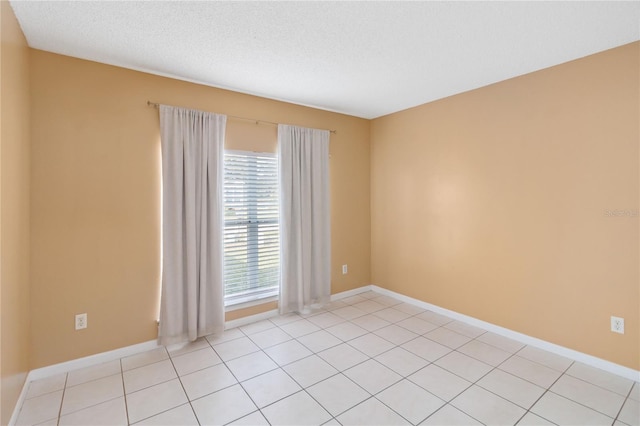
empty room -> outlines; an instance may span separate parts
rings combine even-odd
[[[0,425],[640,425],[640,3],[628,1],[511,2],[47,1],[0,0]]]

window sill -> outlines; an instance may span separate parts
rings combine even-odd
[[[225,302],[225,312],[229,312],[233,311],[247,308],[271,302],[278,301],[278,294],[262,294],[260,295],[249,295],[241,299]]]

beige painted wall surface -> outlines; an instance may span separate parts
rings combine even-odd
[[[32,126],[32,281],[32,369],[154,339],[157,331],[155,323],[158,308],[160,263],[160,156],[158,111],[145,105],[147,100],[226,114],[338,131],[331,139],[332,231],[332,292],[338,292],[370,284],[369,141],[369,121],[347,116],[207,87],[39,51],[31,50]],[[253,133],[265,135],[265,142],[254,150],[269,151],[275,149],[275,127],[230,120],[228,141],[251,150]],[[88,312],[88,330],[74,331],[74,314]],[[349,263],[349,274],[342,276],[339,266]]]
[[[452,310],[635,369],[640,369],[639,269],[639,42],[374,120],[371,127],[372,245],[372,283]],[[610,332],[610,315],[625,317],[626,335]],[[607,217],[607,210],[622,210],[632,216]]]
[[[8,1],[0,1],[0,36],[1,40],[0,55],[1,72],[0,85],[0,231],[0,244],[2,251],[0,258],[0,300],[1,344],[0,348],[1,394],[0,424],[7,424],[11,416],[29,369],[29,237],[30,150],[29,133],[29,49]]]

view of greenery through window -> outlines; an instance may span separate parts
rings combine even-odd
[[[224,267],[225,297],[227,302],[234,301],[241,302],[248,299],[277,294],[278,289],[279,267],[278,193],[277,158],[272,154],[259,154],[247,152],[226,152],[225,156],[224,191],[225,206],[224,251]]]

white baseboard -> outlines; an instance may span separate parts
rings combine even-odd
[[[54,375],[111,361],[154,349],[159,347],[157,340],[153,340],[105,352],[45,367],[40,368],[30,371],[27,377],[27,382],[46,378]]]
[[[377,293],[391,297],[403,302],[435,312],[451,318],[520,342],[585,364],[620,376],[635,381],[640,381],[640,371],[635,370],[600,358],[555,344],[530,336],[453,311],[416,299],[374,285],[366,286]]]
[[[335,301],[338,300],[357,295],[361,293],[362,293],[373,290],[373,286],[369,285],[367,285],[354,289],[345,291],[331,295],[331,301]]]
[[[225,322],[225,330],[235,328],[253,323],[259,321],[267,319],[278,315],[278,311],[279,310],[275,309],[264,312],[244,317],[229,321]]]

